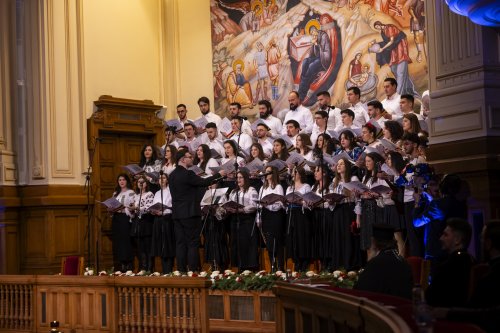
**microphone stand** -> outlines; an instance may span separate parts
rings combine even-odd
[[[326,224],[326,217],[324,203],[324,188],[325,184],[324,180],[326,172],[325,173],[324,166],[324,151],[327,143],[326,142],[325,136],[327,135],[327,130],[328,126],[330,106],[328,106],[328,111],[325,113],[327,114],[324,133],[323,147],[321,149],[319,153],[320,164],[321,176],[320,182],[321,186],[321,198],[322,200],[321,209],[322,227],[326,227],[325,222]],[[324,254],[325,250],[326,249],[324,247],[322,253]],[[321,258],[320,260],[320,264],[322,262]],[[325,247],[325,244],[322,246]]]
[[[237,150],[235,153],[235,161],[234,165],[235,169],[236,185],[236,195],[237,203],[239,206],[239,196],[238,173],[239,168],[238,159],[238,155],[240,147],[239,142],[240,144],[241,133],[243,121],[243,119],[239,117],[240,121],[239,126],[238,131],[239,129],[237,144]],[[237,240],[238,262],[238,269],[241,270],[241,256],[240,241],[239,237],[240,231],[240,222],[239,209],[238,207],[236,211],[237,229]]]
[[[287,227],[287,237],[289,236],[290,232],[291,220],[293,212],[293,208],[292,205],[294,204],[290,204],[289,207],[289,213]],[[293,194],[295,191],[295,181],[297,170],[297,162],[293,170],[292,183],[291,185],[292,189],[291,193]],[[287,257],[287,253],[284,254],[285,265],[285,269],[287,273],[287,279],[289,278],[288,273]],[[288,252],[288,248],[289,247],[285,246],[285,252]]]
[[[164,171],[161,169],[160,168],[159,175],[160,194],[161,202],[161,216],[160,218],[161,222],[161,226],[162,234],[161,239],[163,240],[163,235],[165,232],[164,209],[164,205],[163,190],[164,190],[162,186],[162,176],[164,175]],[[165,249],[165,245],[163,241],[162,240],[162,253],[163,253]],[[164,262],[163,256],[162,258],[162,262]],[[163,266],[162,269],[163,271]]]
[[[87,242],[87,252],[88,256],[87,261],[87,267],[90,267],[91,261],[91,228],[94,210],[93,210],[90,199],[91,191],[91,183],[92,167],[96,149],[97,149],[97,143],[101,140],[95,137],[89,150],[89,164],[87,170],[84,174],[85,178],[84,190],[86,190],[87,204],[87,226],[86,230]],[[99,272],[98,243],[98,239],[96,236],[95,243],[96,241],[95,257],[96,271]]]
[[[199,237],[201,238],[202,235],[208,218],[211,213],[213,207],[219,203],[215,203],[216,196],[215,198],[216,188],[215,189],[214,187],[210,205],[207,213],[205,217]],[[215,239],[212,240],[213,252],[213,261],[214,269],[212,270],[217,270],[217,265],[215,251]],[[212,226],[212,234],[214,231],[214,226]],[[205,239],[206,243],[207,239]]]

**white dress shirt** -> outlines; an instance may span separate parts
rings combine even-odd
[[[286,135],[286,123],[290,120],[294,120],[298,122],[301,127],[301,132],[309,134],[311,133],[314,124],[314,120],[310,110],[300,104],[295,110],[288,110],[284,118],[281,134]]]
[[[204,117],[207,121],[208,123],[212,122],[215,123],[218,128],[220,127],[222,119],[221,118],[221,117],[214,113],[210,111],[205,115],[203,115],[199,118]]]
[[[282,123],[280,119],[271,115],[270,115],[265,119],[261,118],[261,119],[270,129],[271,134],[274,135],[278,135],[281,133],[282,127]]]
[[[401,97],[398,93],[394,93],[392,96],[388,97],[381,102],[383,106],[386,111],[394,116],[394,115],[398,116],[402,116],[402,113],[400,109],[400,97]]]
[[[353,123],[356,126],[361,127],[365,124],[370,120],[366,107],[360,102],[350,107],[350,109],[354,112],[355,116]]]
[[[247,134],[243,133],[239,134],[234,134],[230,139],[237,143],[238,145],[238,138],[239,140],[239,145],[242,149],[246,151],[250,148],[253,143],[253,141],[252,137]]]

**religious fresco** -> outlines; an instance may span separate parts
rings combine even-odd
[[[346,104],[345,89],[352,86],[358,86],[362,93],[362,101],[366,102],[376,98],[383,99],[383,80],[387,77],[394,77],[399,81],[398,92],[412,94],[418,99],[423,91],[427,89],[427,77],[424,0],[211,0],[211,17],[215,110],[218,114],[225,114],[229,103],[236,102],[241,104],[245,115],[252,117],[258,114],[256,103],[261,99],[270,100],[275,112],[288,107],[288,91],[298,90],[305,106],[315,109],[316,93],[325,90],[329,91],[334,105],[341,107]]]

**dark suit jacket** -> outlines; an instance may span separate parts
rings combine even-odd
[[[468,299],[469,285],[471,270],[474,260],[465,250],[453,252],[444,262],[436,266],[434,273],[431,277],[431,283],[427,289],[426,294],[427,301],[431,306],[450,307],[456,307],[465,306]]]
[[[207,178],[198,177],[193,171],[187,169],[182,166],[178,165],[169,176],[169,185],[172,198],[172,219],[183,219],[201,216],[200,202],[205,191],[205,188],[212,184],[214,180],[221,177],[219,173]]]
[[[375,292],[410,299],[412,294],[413,281],[411,268],[404,259],[391,250],[386,250],[380,252],[377,256],[373,258],[367,263],[366,267],[359,276],[358,282],[353,289]]]

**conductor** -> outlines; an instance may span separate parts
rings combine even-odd
[[[172,216],[174,223],[174,228],[176,243],[177,269],[182,272],[186,272],[188,266],[190,271],[199,271],[200,265],[200,260],[198,251],[200,243],[201,219],[201,213],[200,202],[205,188],[226,175],[226,172],[222,170],[218,173],[208,178],[202,178],[198,176],[192,171],[188,170],[193,164],[193,156],[188,150],[181,150],[176,154],[177,166],[169,176],[170,190],[172,194]]]

